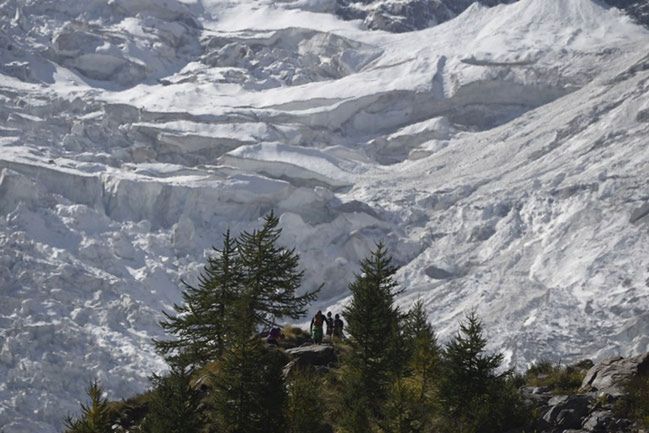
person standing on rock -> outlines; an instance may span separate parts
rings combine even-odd
[[[328,312],[325,320],[326,326],[326,335],[329,342],[333,342],[334,324],[334,319],[331,312]]]
[[[335,316],[333,330],[333,336],[337,338],[342,340],[344,337],[343,331],[344,325],[344,323],[339,314],[336,314]]]
[[[311,322],[310,329],[311,336],[315,344],[321,344],[323,339],[323,325],[325,321],[325,317],[320,310],[319,310],[313,318]]]

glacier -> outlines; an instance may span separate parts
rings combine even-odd
[[[380,241],[385,241],[400,268],[397,278],[405,289],[397,301],[404,308],[421,298],[442,341],[457,330],[457,322],[472,308],[484,319],[491,347],[505,352],[507,365],[521,369],[538,358],[565,362],[649,351],[649,31],[620,9],[592,0],[528,0],[463,4],[412,28],[397,15],[395,25],[378,25],[395,10],[386,1],[360,4],[330,0],[0,0],[0,425],[8,433],[59,432],[64,415],[76,413],[86,384],[96,376],[114,399],[126,398],[147,388],[147,376],[166,367],[150,343],[162,334],[157,322],[180,298],[180,279],[193,280],[227,228],[236,233],[256,227],[264,214],[274,208],[284,228],[282,241],[298,248],[306,274],[305,289],[325,284],[314,308],[342,309],[358,262]]]

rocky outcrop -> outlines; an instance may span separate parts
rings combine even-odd
[[[625,386],[631,379],[637,376],[649,373],[649,352],[635,357],[625,358],[620,357],[610,359],[597,364],[590,369],[584,379],[582,386],[582,390],[588,392],[596,392],[599,394],[605,394],[617,397],[623,395]]]
[[[376,30],[381,30],[398,33],[418,30],[440,24],[453,18],[462,12],[472,4],[475,0],[374,0],[363,0],[359,1],[349,0],[337,0],[336,14],[344,19],[363,19],[365,27]],[[510,0],[477,0],[482,4],[488,6],[513,2]]]
[[[284,377],[289,377],[295,370],[299,371],[303,369],[311,369],[316,371],[325,372],[329,370],[329,367],[337,361],[337,356],[333,346],[321,344],[322,345],[306,345],[286,350],[286,353],[292,360],[284,367],[283,372]]]
[[[649,373],[649,353],[627,358],[618,357],[597,363],[588,370],[578,394],[570,395],[552,395],[547,387],[525,387],[521,389],[522,397],[540,416],[533,426],[535,431],[542,433],[624,433],[640,431],[632,420],[625,418],[620,409],[621,405],[628,397],[627,385],[634,379]]]
[[[336,361],[337,357],[333,346],[320,344],[322,345],[310,345],[298,347],[286,350],[286,354],[293,359],[298,361],[301,365],[326,366]]]
[[[376,30],[381,30],[398,33],[419,30],[440,24],[451,19],[460,14],[472,4],[474,0],[350,0],[337,0],[336,14],[345,20],[362,19],[366,28]],[[638,23],[649,26],[649,2],[642,0],[605,0],[608,4],[624,11]],[[491,7],[499,4],[512,3],[517,0],[477,0],[480,4]]]
[[[553,396],[541,389],[535,388],[522,388],[523,398],[542,416],[533,425],[534,431],[541,433],[625,433],[634,431],[633,422],[616,414],[614,410],[615,399],[599,399],[595,393],[572,395],[563,395]]]
[[[543,415],[543,421],[549,426],[567,429],[574,429],[582,427],[582,422],[588,414],[590,405],[592,404],[593,398],[587,395],[577,395],[575,396],[557,396],[550,399],[548,403],[551,408]]]

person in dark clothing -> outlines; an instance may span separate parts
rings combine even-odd
[[[310,330],[311,335],[313,340],[315,344],[321,344],[323,339],[323,325],[325,321],[325,317],[320,310],[318,311],[311,321]]]
[[[266,340],[267,344],[278,346],[279,346],[279,341],[283,336],[279,327],[273,327],[270,331],[268,335]]]
[[[343,339],[344,337],[343,330],[344,326],[344,322],[343,321],[340,317],[338,313],[337,315],[336,313],[334,321],[333,334],[336,338]]]
[[[333,341],[334,325],[334,319],[331,312],[328,312],[325,320],[326,326],[326,335],[329,341]]]

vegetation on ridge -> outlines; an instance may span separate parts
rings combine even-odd
[[[556,393],[576,392],[590,363],[562,368],[544,360],[532,366],[523,377],[502,370],[503,354],[486,352],[487,341],[481,321],[475,312],[468,312],[458,331],[446,344],[440,345],[421,300],[406,312],[395,305],[395,295],[402,290],[392,276],[397,272],[383,243],[361,262],[361,271],[349,285],[351,299],[343,313],[347,340],[331,338],[338,360],[316,367],[308,363],[290,362],[284,348],[302,345],[310,338],[299,327],[284,327],[282,343],[266,344],[257,332],[272,325],[282,317],[301,319],[317,292],[297,295],[303,274],[295,250],[279,247],[278,219],[271,213],[266,217],[262,228],[234,239],[226,232],[222,246],[208,262],[196,287],[185,284],[182,305],[175,305],[176,315],[166,314],[161,326],[172,336],[169,340],[154,342],[171,367],[166,376],[152,375],[152,389],[140,397],[121,403],[108,403],[96,381],[88,388],[91,404],[83,405],[80,417],[66,421],[66,433],[106,433],[111,431],[149,433],[492,433],[533,431],[531,422],[537,417],[518,391],[521,385],[541,387]],[[647,380],[634,386],[629,399],[620,400],[619,412],[649,424]]]

